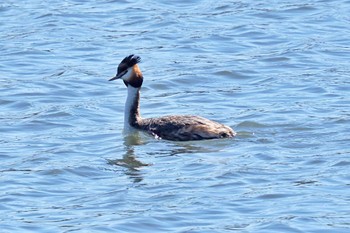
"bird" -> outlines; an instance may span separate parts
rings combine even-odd
[[[127,95],[124,112],[124,131],[128,132],[135,131],[143,131],[158,139],[163,139],[173,141],[188,141],[214,139],[227,138],[232,138],[236,136],[236,132],[230,127],[217,122],[199,116],[191,115],[170,115],[152,118],[142,118],[140,112],[140,92],[143,82],[143,75],[138,65],[141,60],[139,56],[132,54],[123,59],[118,66],[117,73],[114,77],[110,78],[109,81],[120,79],[122,80],[127,88]]]

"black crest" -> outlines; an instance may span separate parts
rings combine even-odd
[[[141,61],[141,58],[138,56],[136,56],[133,54],[124,58],[120,63],[118,67],[118,72],[117,76],[122,73],[126,71],[129,68],[133,66]]]
[[[127,67],[131,67],[140,62],[141,60],[142,59],[138,56],[133,54],[131,55],[130,55],[124,58],[121,62],[122,65],[123,63],[127,65]]]

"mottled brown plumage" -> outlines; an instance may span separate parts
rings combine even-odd
[[[155,136],[163,139],[179,141],[200,140],[204,139],[225,138],[236,136],[232,129],[226,126],[216,122],[207,119],[202,117],[189,115],[174,115],[172,116],[166,116],[158,118],[150,118],[142,120],[139,125],[140,129],[148,132]]]
[[[167,116],[156,118],[149,118],[143,119],[140,114],[140,91],[143,81],[143,76],[137,64],[141,58],[137,56],[131,55],[124,58],[118,67],[118,72],[116,76],[109,81],[121,78],[124,82],[128,89],[128,94],[125,106],[124,127],[125,131],[133,128],[144,131],[158,138],[177,141],[184,141],[234,137],[237,134],[229,127],[214,121],[212,121],[202,117],[189,115],[179,115]]]

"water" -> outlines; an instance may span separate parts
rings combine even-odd
[[[350,226],[350,145],[350,95],[349,66],[350,2],[346,0],[332,1],[251,1],[109,1],[89,2],[76,0],[54,1],[9,1],[0,2],[0,46],[1,50],[0,65],[0,157],[0,232],[350,232]],[[126,92],[123,82],[108,82],[122,58],[134,52],[144,59],[140,65],[145,77],[142,93],[142,115],[148,117],[166,114],[197,114],[232,126],[239,133],[236,139],[177,143],[157,140],[141,134],[137,137],[124,137],[121,132],[123,127],[123,110]]]

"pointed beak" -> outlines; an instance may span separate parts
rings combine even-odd
[[[108,80],[111,81],[121,78],[122,75],[118,75],[118,73],[116,76]]]
[[[119,79],[127,73],[127,70],[126,70],[123,72],[119,73],[114,77],[110,79],[109,80],[109,81],[113,81],[114,80]]]

